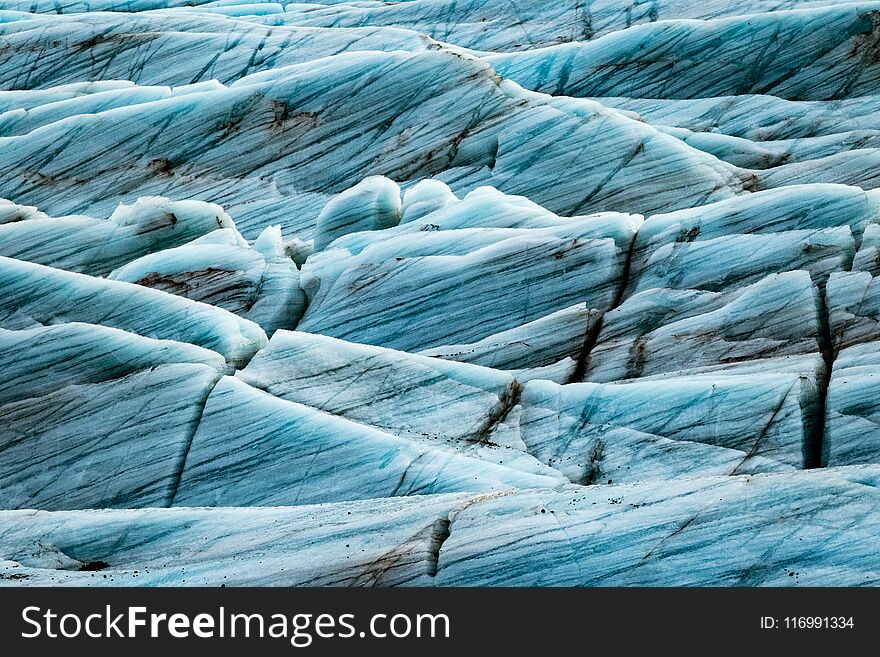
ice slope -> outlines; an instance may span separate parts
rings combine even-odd
[[[458,513],[441,550],[436,585],[542,585],[713,586],[876,585],[878,577],[871,537],[876,530],[876,469],[857,469],[793,474],[700,479],[630,486],[596,487],[549,495],[538,493],[496,499]]]
[[[234,222],[219,205],[197,201],[175,201],[159,197],[144,197],[129,205],[120,204],[107,219],[84,216],[50,217],[31,208],[7,204],[0,205],[0,214],[25,216],[0,222],[0,255],[96,276],[105,276],[115,269],[152,252],[179,246],[219,229],[234,229]]]
[[[589,308],[586,303],[580,303],[510,329],[496,333],[472,343],[446,345],[420,351],[423,355],[513,371],[519,381],[537,378],[556,380],[561,383],[570,380],[574,375],[578,360],[587,337],[597,330],[602,313],[598,310]]]
[[[744,235],[733,235],[691,242],[665,245],[653,253],[646,264],[638,283],[638,290],[654,288],[698,289],[715,291],[739,284],[756,282],[769,272],[791,270],[807,270],[815,281],[824,283],[833,272],[849,266],[855,255],[855,244],[849,226],[811,230],[788,231],[784,234]],[[706,265],[710,262],[716,263],[712,269]]]
[[[370,377],[369,360],[351,363],[373,389],[384,377],[388,396],[400,392],[399,402],[387,402],[384,409],[399,408],[397,417],[389,417],[381,407],[346,413],[323,397],[336,388],[327,380],[320,396],[321,376],[312,377],[312,391],[295,394],[273,385],[270,394],[223,374],[229,370],[220,354],[184,343],[153,339],[90,324],[68,323],[22,330],[0,330],[0,361],[11,385],[0,394],[0,487],[5,508],[63,509],[121,507],[286,504],[335,501],[410,494],[558,486],[564,478],[526,453],[515,423],[504,427],[520,390],[511,376],[484,368],[407,355],[410,365],[384,353],[385,369]],[[413,376],[430,376],[430,371],[450,373],[434,387],[434,392],[447,391],[438,404],[456,407],[460,430],[446,427],[427,436],[416,429],[428,426],[424,403],[404,393]],[[282,354],[291,344],[281,331],[269,351],[239,376],[253,379],[255,372],[280,382],[291,364]],[[312,360],[332,353],[324,343]],[[402,431],[407,415],[418,425]],[[351,344],[354,355],[365,350]],[[435,429],[441,414],[435,407]],[[370,427],[392,421],[392,427]]]
[[[260,327],[223,309],[129,283],[94,277],[0,256],[0,286],[4,293],[0,299],[0,328],[25,329],[43,325],[83,322],[125,330],[148,337],[186,342],[217,351],[233,364],[245,363],[267,342],[266,335]]]
[[[236,375],[240,380],[288,401],[300,403],[401,436],[430,441],[523,448],[517,432],[504,428],[504,421],[517,404],[521,387],[511,374],[487,368],[348,342],[315,334],[281,331]],[[508,465],[518,455],[512,454],[508,457]]]
[[[772,375],[665,377],[661,385],[650,381],[614,385],[585,383],[562,386],[540,379],[526,384],[523,393],[520,429],[528,450],[544,462],[562,471],[574,484],[592,484],[769,471],[802,466],[812,460],[814,409],[818,400],[816,383],[795,373]]]
[[[880,4],[869,2],[733,17],[707,21],[660,21],[623,30],[586,43],[578,42],[513,53],[493,54],[486,57],[499,74],[535,91],[572,96],[626,96],[644,98],[682,99],[745,94],[766,94],[792,100],[832,100],[877,94],[880,76],[876,58]]]
[[[364,25],[392,25],[415,29],[438,39],[481,50],[527,50],[560,42],[585,41],[636,25],[671,19],[702,19],[802,7],[819,7],[832,4],[826,0],[747,0],[690,2],[686,0],[653,0],[646,2],[632,2],[621,0],[563,0],[556,2],[510,2],[506,0],[478,0],[450,3],[439,0],[405,0],[397,3],[371,2],[366,3],[338,2],[332,1],[313,4],[279,3],[285,8],[283,13],[265,10],[253,19],[270,24],[301,24],[331,26]],[[217,11],[235,14],[239,2],[221,2],[200,5],[196,11]]]
[[[590,239],[575,227],[561,229],[513,231],[502,229],[450,231],[412,236],[398,244],[379,243],[376,256],[369,248],[347,261],[347,267],[335,278],[321,278],[319,296],[314,296],[298,328],[339,338],[405,350],[417,350],[484,339],[501,331],[508,330],[584,301],[589,308],[607,309],[613,301],[622,282],[622,254],[611,239]],[[460,251],[442,255],[424,255],[412,251],[428,241],[428,248],[442,241]],[[307,261],[303,275],[321,277],[321,270],[311,270]],[[385,299],[396,299],[390,306]]]
[[[46,16],[34,15],[0,23],[2,63],[0,67],[0,84],[6,90],[34,90],[89,80],[130,80],[143,84],[177,87],[210,81],[230,83],[248,74],[301,63],[344,52],[365,51],[421,51],[436,46],[430,39],[411,31],[384,28],[320,29],[305,27],[269,27],[247,22],[182,12],[149,14],[92,13]],[[156,91],[138,92],[142,102],[147,102]]]
[[[824,449],[822,456],[824,465],[846,465],[880,462],[880,434],[877,427],[880,422],[880,405],[878,401],[878,365],[880,361],[880,345],[876,341],[845,348],[838,353],[835,360],[828,391]]]
[[[4,508],[36,508],[53,509],[164,506],[170,503],[186,450],[208,395],[225,368],[221,355],[192,345],[148,338],[91,324],[72,323],[18,330],[0,330],[0,359],[7,383],[0,397],[0,495]]]
[[[741,193],[742,177],[735,169],[656,130],[592,102],[531,95],[499,79],[487,65],[472,57],[445,50],[416,53],[352,53],[243,77],[230,86],[62,118],[25,134],[0,139],[0,195],[55,216],[73,213],[107,215],[121,201],[145,195],[209,199],[222,205],[246,237],[253,238],[271,222],[309,238],[321,208],[331,197],[371,174],[382,174],[402,182],[442,173],[454,190],[465,192],[484,184],[529,198],[560,214],[579,214],[616,205],[622,210],[644,212],[680,208]],[[563,161],[572,176],[548,186],[548,171]],[[355,108],[345,102],[355,94],[359,100]],[[73,132],[79,136],[74,143],[64,137]]]
[[[851,269],[854,271],[863,271],[868,272],[875,276],[880,272],[880,225],[873,225],[869,224],[863,233],[859,248],[854,257]]]
[[[299,272],[277,226],[270,226],[250,245],[233,229],[218,229],[186,244],[145,255],[126,264],[110,273],[108,278],[131,282],[223,308],[258,324],[270,335],[278,328],[294,328],[304,312],[306,300],[300,285]]]
[[[468,495],[443,495],[373,500],[327,505],[264,508],[166,509],[79,512],[75,511],[50,515],[45,512],[2,512],[0,584],[26,585],[43,582],[47,585],[116,585],[124,582],[134,585],[306,585],[367,586],[425,582],[436,569],[440,535],[451,511],[471,501]],[[112,566],[103,572],[80,572],[81,567],[101,561]]]
[[[402,220],[403,210],[400,188],[395,182],[381,176],[367,177],[356,185],[336,196],[324,206],[319,214],[315,231],[314,248],[318,250],[324,249],[337,238],[353,232],[379,230],[396,226]]]
[[[651,124],[681,128],[694,132],[720,134],[760,142],[768,142],[790,139],[802,139],[876,129],[880,100],[874,95],[829,101],[792,101],[769,95],[737,95],[695,99],[657,99],[614,97],[601,97],[602,104],[624,111],[634,112]]]
[[[339,585],[343,586],[558,585],[870,586],[878,583],[874,537],[878,529],[877,467],[867,466],[809,472],[659,481],[633,485],[574,487],[564,490],[471,495],[437,495],[297,507],[123,510],[90,512],[0,511],[0,584],[20,586],[39,585],[139,586],[162,585]]]
[[[829,329],[833,348],[839,352],[854,345],[870,342],[880,339],[880,329],[877,322],[880,317],[880,281],[868,271],[853,271],[851,272],[838,272],[832,275],[827,285],[827,301],[829,313]]]
[[[551,487],[562,483],[558,472],[541,466],[536,460],[512,454],[513,468],[504,464],[505,450],[476,449],[403,438],[294,402],[286,401],[254,388],[233,377],[225,377],[213,388],[186,456],[180,482],[172,501],[175,506],[258,506],[291,505],[450,492],[484,492],[517,488]],[[527,471],[525,461],[532,461]]]
[[[878,420],[879,405],[877,400],[878,362],[880,355],[880,335],[877,328],[880,317],[880,297],[878,293],[876,254],[876,230],[866,230],[863,245],[864,253],[851,272],[837,272],[829,279],[827,296],[830,339],[836,356],[829,385],[826,420],[826,438],[822,460],[830,465],[843,465],[880,462],[880,434]]]
[[[606,214],[563,219],[526,201],[488,188],[475,190],[460,201],[449,201],[445,207],[393,228],[345,235],[306,261],[300,280],[311,301],[298,329],[402,350],[424,350],[449,345],[459,352],[470,342],[501,340],[517,341],[518,337],[491,337],[523,326],[523,331],[541,330],[540,321],[565,310],[580,304],[600,312],[611,308],[625,284],[625,265],[641,216]],[[572,355],[572,342],[586,319],[567,315],[576,322],[562,343],[549,353],[534,352],[532,359],[493,364],[516,369],[546,366]],[[393,308],[384,303],[387,298],[396,299]]]
[[[61,269],[135,283],[220,307],[258,324],[270,334],[278,328],[293,328],[305,311],[305,296],[299,285],[299,271],[294,261],[296,247],[284,242],[279,226],[267,227],[251,245],[241,236],[228,214],[219,205],[197,201],[173,201],[160,197],[142,197],[130,205],[121,204],[106,221],[86,216],[49,217],[35,208],[0,202],[0,255],[50,266]]]
[[[635,280],[643,273],[648,259],[664,248],[688,248],[688,245],[735,236],[766,236],[769,240],[845,227],[853,235],[854,245],[861,243],[863,234],[870,226],[880,221],[880,196],[874,191],[864,191],[860,188],[837,185],[816,184],[812,185],[799,185],[755,193],[732,202],[721,202],[697,208],[651,216],[638,231],[632,262],[632,273]],[[806,251],[801,257],[811,258]],[[748,258],[749,252],[740,252]],[[735,262],[727,267],[736,267]]]
[[[601,382],[635,378],[675,372],[716,370],[739,365],[759,366],[763,360],[819,353],[820,323],[817,293],[806,271],[793,271],[780,274],[772,274],[750,285],[723,292],[650,288],[633,295],[606,315],[586,370],[586,380]]]
[[[631,112],[695,148],[714,155],[725,162],[750,171],[752,191],[799,184],[838,183],[873,189],[877,187],[876,165],[878,156],[876,123],[877,95],[826,101],[790,101],[768,95],[745,95],[683,100],[602,98],[601,102],[624,112]]]
[[[835,4],[829,0],[714,0],[699,2],[684,0],[652,0],[648,2],[631,2],[623,0],[562,0],[555,2],[510,2],[506,0],[474,0],[451,3],[440,0],[406,0],[395,2],[326,0],[319,3],[278,2],[274,0],[224,0],[214,1],[192,0],[11,0],[3,6],[21,11],[53,14],[102,11],[140,12],[174,7],[200,14],[237,16],[272,25],[306,25],[339,28],[362,26],[393,26],[413,29],[437,39],[481,50],[519,50],[551,45],[561,42],[587,40],[635,25],[671,19],[702,19],[807,7],[819,7]]]
[[[407,189],[401,202],[395,202],[390,195],[382,206],[375,206],[371,196],[366,200],[355,203],[352,193],[368,181],[373,186],[390,187],[394,182],[369,179],[339,195],[324,208],[323,213],[338,207],[341,199],[347,199],[350,213],[364,213],[364,217],[371,217],[369,227],[350,224],[344,233],[331,242],[333,249],[344,249],[356,256],[368,247],[392,239],[403,241],[419,238],[418,233],[481,228],[529,229],[560,228],[577,223],[579,228],[590,231],[589,235],[596,238],[611,237],[619,248],[628,248],[634,233],[642,222],[642,216],[616,212],[605,212],[565,217],[554,214],[526,197],[504,193],[491,186],[478,187],[459,199],[444,182],[428,178]],[[389,208],[383,212],[390,212],[392,207],[400,217],[386,226],[377,224],[376,207]],[[328,257],[339,257],[337,253],[333,255],[316,254],[312,262]],[[327,244],[318,250],[331,251]]]

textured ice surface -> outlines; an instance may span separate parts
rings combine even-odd
[[[858,463],[880,463],[880,435],[877,428],[880,423],[880,356],[880,342],[871,342],[846,348],[837,354],[828,392],[823,463],[830,465],[850,465]]]
[[[333,248],[343,248],[356,255],[367,247],[383,241],[410,235],[412,239],[419,239],[416,233],[476,228],[536,229],[543,228],[558,228],[573,224],[576,219],[580,228],[588,230],[591,237],[600,238],[611,237],[620,248],[628,248],[634,233],[642,222],[642,216],[613,212],[602,212],[584,216],[562,217],[549,211],[525,197],[506,194],[491,186],[478,187],[461,198],[455,197],[444,183],[433,179],[425,179],[407,190],[403,199],[403,217],[399,225],[380,231],[353,228],[333,242]],[[364,211],[372,209],[368,202]],[[372,181],[370,186],[375,186],[378,182]],[[339,199],[348,194],[340,194]],[[316,260],[325,256],[316,256]]]
[[[780,274],[772,274],[750,285],[722,292],[660,288],[646,289],[633,295],[606,316],[586,370],[586,380],[601,382],[650,376],[673,372],[718,369],[739,365],[758,366],[762,360],[818,353],[820,328],[817,294],[807,271],[793,271]]]
[[[677,482],[656,482],[632,486],[594,487],[571,493],[535,494],[497,498],[458,512],[443,546],[435,583],[442,585],[717,585],[740,586],[773,585],[877,585],[875,550],[871,545],[877,516],[876,469],[793,474],[694,479]]]
[[[9,386],[0,395],[0,494],[5,508],[42,508],[51,509],[160,506],[169,505],[189,441],[213,384],[221,376],[225,362],[219,354],[178,342],[153,340],[114,329],[79,323],[0,332],[0,360]]]
[[[818,184],[793,186],[775,190],[758,192],[731,202],[721,202],[702,207],[651,216],[638,232],[632,266],[635,278],[643,270],[646,260],[668,244],[675,248],[687,247],[692,243],[742,235],[767,235],[770,242],[799,231],[805,234],[837,227],[848,227],[858,244],[866,228],[880,220],[880,196],[875,192],[866,192],[858,188],[835,185]],[[751,257],[749,250],[737,251]],[[805,252],[801,257],[810,258],[812,254]]]
[[[837,272],[830,277],[827,288],[827,302],[829,314],[829,328],[833,348],[839,351],[851,346],[880,339],[880,280],[872,276],[870,272],[861,271],[857,272]]]
[[[738,96],[723,96],[695,99],[661,99],[614,97],[602,97],[601,101],[604,105],[635,113],[654,125],[673,126],[695,132],[720,134],[761,142],[829,136],[876,129],[877,114],[880,109],[880,103],[875,95],[831,101],[792,101],[769,95],[746,94]]]
[[[588,43],[570,43],[519,53],[491,55],[486,58],[500,74],[536,91],[573,96],[630,96],[646,98],[693,98],[745,94],[767,94],[791,100],[833,100],[878,93],[880,70],[873,56],[880,4],[869,2],[701,21],[661,21],[622,30]]]
[[[438,441],[516,447],[523,446],[518,434],[505,431],[502,423],[518,401],[520,387],[512,375],[497,370],[347,342],[319,335],[283,331],[275,334],[267,347],[259,352],[237,376],[243,381],[283,399],[307,405],[402,436]]]
[[[870,224],[866,228],[862,236],[861,243],[857,252],[854,257],[852,265],[852,270],[857,271],[866,271],[875,276],[880,274],[880,225],[876,224]]]
[[[19,585],[422,585],[785,585],[875,585],[879,582],[874,541],[880,519],[876,467],[850,467],[811,472],[693,479],[499,494],[422,496],[311,506],[263,508],[165,509],[84,512],[0,511],[0,547],[6,560],[0,564],[0,583]],[[100,561],[109,565],[100,573],[79,571],[82,566]]]
[[[611,240],[582,240],[574,230],[505,238],[461,255],[401,255],[348,268],[336,279],[318,303],[310,306],[300,325],[303,330],[400,349],[421,349],[482,339],[494,334],[540,318],[584,299],[583,288],[591,289],[586,302],[592,307],[608,308],[621,281],[619,253]],[[483,319],[478,324],[473,322],[474,312]],[[395,305],[389,307],[385,299],[395,299]]]
[[[0,11],[0,362],[6,376],[0,390],[0,585],[876,585],[877,486],[880,481],[880,67],[880,2],[839,3],[828,0],[360,1],[281,3],[264,0],[8,0]]]
[[[245,76],[228,85],[142,103],[133,89],[133,103],[96,113],[76,113],[0,142],[0,195],[19,203],[36,206],[53,216],[77,213],[106,217],[120,201],[149,194],[220,202],[246,237],[253,239],[271,222],[310,238],[322,206],[335,194],[376,173],[401,182],[438,174],[457,191],[464,192],[488,183],[508,193],[523,194],[552,211],[568,215],[610,208],[644,213],[680,208],[741,193],[744,176],[732,167],[657,130],[590,101],[533,95],[498,77],[485,62],[452,50],[411,53],[349,53]],[[563,165],[569,174],[560,179],[552,170]],[[356,95],[356,107],[345,101]],[[75,132],[75,142],[64,137]]]
[[[5,560],[0,563],[0,584],[137,585],[391,585],[430,583],[429,572],[436,572],[438,539],[451,511],[472,501],[467,495],[440,495],[372,500],[342,504],[272,508],[162,509],[58,513],[0,511],[0,549]],[[98,574],[78,571],[83,565],[99,561],[110,564],[113,570]]]
[[[449,3],[442,0],[407,0],[391,3],[370,0],[358,2],[330,0],[320,3],[279,3],[273,0],[45,0],[9,0],[3,4],[6,9],[49,14],[113,11],[139,12],[168,8],[191,9],[199,14],[227,15],[270,25],[297,25],[340,28],[363,26],[392,26],[416,30],[440,40],[482,50],[514,50],[535,48],[562,42],[587,40],[634,25],[670,19],[705,19],[764,11],[768,12],[805,7],[819,7],[835,4],[830,0],[715,0],[700,2],[684,0],[657,0],[636,3],[615,1],[587,2],[576,0],[561,0],[557,2],[510,2],[506,0],[488,0]]]
[[[69,322],[85,322],[126,330],[149,337],[187,342],[218,351],[232,364],[247,361],[260,348],[266,344],[266,335],[255,323],[239,318],[225,310],[133,284],[84,275],[0,256],[0,286],[4,293],[0,302],[0,328],[24,329],[39,325],[59,324]]]
[[[709,376],[682,378],[666,377],[661,384],[646,382],[613,385],[584,383],[563,386],[539,380],[526,383],[522,398],[521,432],[529,450],[545,462],[560,469],[573,483],[588,484],[611,480],[624,481],[745,472],[756,469],[779,469],[780,463],[800,468],[811,451],[813,408],[818,401],[815,382],[796,373],[760,376]],[[751,424],[744,418],[759,418]],[[706,449],[704,445],[725,449]]]
[[[559,365],[559,374],[565,381],[572,376],[575,362],[580,354],[586,337],[595,330],[601,313],[582,303],[555,312],[512,329],[496,333],[471,344],[455,344],[423,350],[422,354],[440,358],[517,371],[518,380],[535,377],[550,378],[547,368]]]
[[[590,308],[609,309],[624,284],[625,259],[641,218],[621,216],[585,217],[563,221],[551,215],[543,218],[554,224],[547,228],[457,228],[448,218],[460,219],[484,199],[471,195],[464,201],[419,219],[426,231],[411,222],[386,231],[364,234],[359,245],[358,235],[338,240],[332,249],[315,256],[304,264],[302,282],[311,302],[298,328],[350,340],[406,350],[418,350],[477,341],[531,322],[583,301]],[[440,215],[439,224],[430,224],[434,215]]]
[[[863,245],[862,258],[855,268],[861,271],[835,273],[829,280],[827,294],[831,343],[836,355],[828,392],[826,423],[826,439],[823,452],[823,460],[831,465],[880,462],[880,404],[877,396],[880,361],[880,288],[874,275],[876,271],[876,247],[872,246],[874,230],[866,230]]]
[[[233,229],[220,229],[184,245],[143,256],[112,272],[109,278],[136,283],[223,308],[258,324],[269,334],[280,328],[294,328],[305,310],[305,295],[299,284],[299,272],[277,226],[270,226],[264,230],[251,246]]]
[[[366,51],[423,50],[431,46],[431,40],[411,31],[378,28],[326,29],[274,27],[204,15],[159,12],[139,14],[86,13],[73,16],[24,16],[19,20],[0,22],[0,32],[4,45],[4,58],[0,70],[0,84],[8,90],[33,90],[89,80],[131,80],[142,84],[178,87],[208,81],[233,82],[247,74],[305,62],[348,51]],[[117,90],[116,97],[125,98],[125,103],[113,103],[109,94],[70,101],[63,108],[57,105],[45,111],[80,113],[88,107],[92,112],[118,105],[148,102],[158,95],[174,95],[169,89]],[[216,82],[206,88],[219,87]]]
[[[531,472],[504,466],[505,450],[462,449],[455,446],[404,439],[298,403],[287,401],[256,389],[232,377],[224,377],[212,391],[186,457],[181,478],[173,503],[179,506],[290,505],[421,494],[551,486],[562,481],[557,472],[532,461]],[[514,453],[511,458],[521,469],[526,459]]]
[[[155,251],[178,246],[218,229],[234,228],[234,223],[219,205],[195,201],[172,201],[168,199],[144,197],[129,206],[121,205],[106,219],[98,219],[86,216],[50,217],[34,212],[25,218],[0,222],[0,255],[11,257],[82,273],[103,276],[135,259]],[[14,207],[0,205],[0,212],[11,214]]]
[[[314,242],[315,249],[323,249],[335,239],[345,234],[365,230],[376,230],[393,227],[400,222],[403,211],[400,190],[396,183],[383,177],[377,176],[367,178],[337,196],[326,205],[318,216]]]

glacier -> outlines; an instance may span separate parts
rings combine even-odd
[[[635,96],[645,98],[679,99],[748,94],[764,94],[791,100],[828,100],[877,94],[878,73],[873,53],[876,48],[879,3],[830,3],[824,7],[760,13],[698,21],[684,20],[660,20],[611,33],[604,38],[530,49],[522,52],[492,54],[486,58],[499,74],[533,90],[568,96]]]
[[[7,0],[0,13],[0,366],[0,586],[876,586],[880,498],[880,3],[807,0],[509,1],[505,0],[281,3],[267,0]]]
[[[650,585],[662,581],[674,585],[878,585],[873,537],[877,530],[877,467],[859,466],[848,469],[832,468],[819,472],[723,477],[553,491],[541,490],[486,494],[448,494],[293,507],[109,510],[88,512],[0,511],[0,547],[7,559],[0,563],[0,577],[17,585],[88,586],[286,585],[387,586],[499,585]],[[100,572],[82,571],[84,564],[110,564]]]

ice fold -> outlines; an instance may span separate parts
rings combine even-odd
[[[144,197],[129,205],[121,204],[106,220],[85,216],[50,217],[32,212],[27,216],[5,222],[0,221],[0,254],[57,268],[104,277],[115,269],[152,252],[181,245],[218,229],[234,229],[234,222],[219,205],[198,201],[174,200],[158,197]],[[6,208],[11,211],[9,206],[0,205],[0,213]]]
[[[564,386],[538,380],[527,383],[523,391],[520,430],[530,453],[564,473],[573,483],[592,484],[781,470],[804,466],[812,437],[813,410],[819,397],[815,381],[795,373],[754,376],[667,377],[663,380],[616,384],[572,384]]]
[[[614,300],[621,284],[625,254],[610,238],[596,239],[586,221],[549,229],[470,229],[412,234],[381,242],[341,261],[338,267],[331,261],[324,274],[318,261],[304,265],[303,286],[309,292],[309,277],[319,280],[320,289],[313,297],[299,326],[301,330],[403,350],[419,350],[480,340],[582,302],[592,308],[607,309]],[[389,306],[385,299],[395,299],[395,305]]]
[[[105,586],[196,585],[484,586],[711,585],[717,586],[876,585],[878,581],[872,537],[877,532],[879,474],[876,465],[794,473],[723,477],[482,495],[436,495],[294,507],[113,510],[93,512],[2,511],[0,519],[0,584]],[[438,548],[435,533],[438,521],[448,524],[448,537]],[[107,563],[101,572],[79,571],[84,564]]]
[[[305,239],[312,237],[320,210],[332,197],[372,175],[383,175],[401,184],[432,176],[446,182],[459,197],[484,184],[524,196],[561,215],[579,215],[611,208],[640,214],[683,208],[742,194],[745,176],[740,171],[657,130],[592,101],[532,94],[498,77],[486,63],[466,53],[445,49],[416,52],[372,52],[346,53],[241,77],[231,84],[90,113],[74,114],[19,135],[0,138],[0,195],[20,204],[34,206],[54,217],[76,214],[105,217],[120,203],[142,196],[162,196],[208,201],[222,205],[245,236],[253,240],[266,226],[277,224]],[[561,178],[549,172],[562,165],[569,174]],[[355,96],[359,99],[355,109],[346,101]],[[77,133],[75,144],[65,137]]]
[[[19,330],[0,330],[0,361],[11,385],[0,394],[0,497],[4,508],[32,508],[55,509],[162,506],[169,505],[183,457],[208,395],[226,367],[222,355],[184,343],[150,339],[110,328],[76,323]]]
[[[164,291],[225,309],[259,325],[270,335],[278,328],[293,328],[302,316],[306,304],[305,293],[300,289],[299,272],[284,243],[278,226],[266,228],[251,247],[236,231],[219,230],[184,245],[143,256],[112,272],[109,277]]]
[[[496,447],[523,448],[522,442],[515,432],[504,431],[496,425],[513,410],[519,394],[519,385],[511,374],[487,368],[348,342],[324,336],[299,332],[279,331],[236,377],[277,397],[309,406],[395,434],[420,440],[461,443],[460,448],[466,450],[472,445],[492,445]],[[516,454],[502,457],[511,465]]]
[[[188,452],[173,504],[177,506],[278,506],[451,492],[475,492],[560,485],[559,474],[534,462],[531,472],[504,466],[505,452],[498,450],[491,461],[483,455],[436,443],[408,440],[299,403],[287,401],[247,385],[235,377],[224,377],[212,390]],[[511,456],[522,467],[524,459]]]
[[[267,342],[266,335],[260,327],[225,310],[131,283],[103,279],[0,256],[0,287],[5,291],[0,304],[0,328],[27,329],[35,326],[77,322],[85,322],[124,330],[148,337],[187,342],[220,352],[230,364],[243,364]]]
[[[571,96],[619,96],[678,99],[747,94],[767,94],[794,100],[829,100],[877,94],[880,77],[871,53],[876,45],[879,3],[866,2],[732,17],[703,21],[671,20],[635,26],[588,42],[577,42],[520,52],[486,55],[499,74],[535,91]]]

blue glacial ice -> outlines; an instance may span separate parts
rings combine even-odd
[[[0,361],[11,385],[0,396],[3,430],[0,434],[0,490],[5,508],[42,508],[47,509],[164,506],[170,503],[184,454],[208,394],[226,367],[221,354],[189,344],[149,338],[112,328],[82,323],[63,323],[16,330],[0,330]]]
[[[0,585],[731,585],[878,585],[876,536],[880,522],[880,61],[880,2],[839,3],[823,0],[512,2],[506,0],[282,3],[259,0],[8,0],[0,11],[0,359],[6,377],[0,392]],[[82,567],[107,563],[100,578]]]
[[[555,98],[527,92],[514,83],[501,80],[486,63],[473,56],[445,49],[425,51],[347,53],[245,76],[228,85],[208,86],[187,94],[143,102],[137,88],[129,89],[130,103],[93,113],[70,107],[69,114],[24,134],[5,137],[0,155],[0,195],[55,216],[74,214],[107,217],[118,204],[147,194],[220,203],[246,237],[253,239],[271,222],[306,239],[312,238],[320,211],[333,196],[371,175],[385,175],[403,184],[437,176],[460,195],[486,184],[524,196],[562,215],[584,214],[609,208],[638,213],[677,209],[742,193],[749,175],[652,127],[587,100]],[[570,175],[561,179],[550,172],[554,166],[564,166]],[[83,193],[85,180],[101,194]],[[355,108],[344,102],[355,94],[359,100]],[[75,143],[63,138],[72,131],[79,135]],[[438,120],[425,124],[423,116]]]
[[[0,205],[0,214],[9,216],[6,221],[0,220],[0,255],[92,275],[106,276],[118,267],[159,250],[179,246],[220,229],[234,228],[234,222],[219,205],[196,201],[175,201],[159,197],[142,197],[130,205],[120,204],[108,218],[97,218],[81,215],[50,217],[34,209],[10,204]]]
[[[126,282],[85,275],[5,257],[0,257],[0,280],[4,293],[0,306],[0,329],[26,329],[34,326],[82,322],[130,331],[147,337],[187,342],[217,351],[231,363],[247,362],[267,341],[266,334],[258,325],[215,306],[186,299],[176,295]]]
[[[279,226],[269,226],[250,244],[233,228],[216,230],[180,246],[152,252],[130,261],[109,274],[108,278],[135,283],[226,309],[259,325],[270,335],[277,329],[294,327],[305,310],[305,294],[300,286],[300,277],[290,249],[284,242]]]
[[[654,22],[615,32],[597,40],[567,43],[524,51],[492,54],[486,57],[499,74],[535,91],[570,96],[625,96],[646,98],[685,99],[748,94],[765,94],[792,100],[831,100],[877,94],[880,69],[874,57],[880,3],[864,2],[737,16],[701,21],[672,20]]]
[[[878,531],[877,466],[856,466],[811,472],[698,478],[635,484],[481,494],[434,495],[291,507],[110,510],[84,512],[0,511],[1,573],[19,585],[85,586],[300,585],[374,586],[515,585],[713,585],[717,586],[878,585],[874,537]],[[100,578],[79,569],[98,560],[109,564]]]

